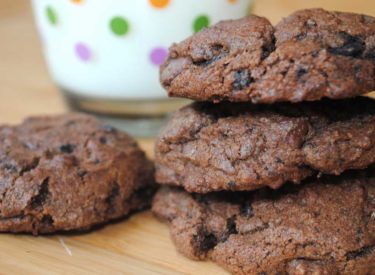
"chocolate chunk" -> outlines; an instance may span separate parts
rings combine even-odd
[[[224,57],[228,54],[228,52],[222,45],[216,44],[211,46],[211,50],[207,52],[202,60],[193,62],[195,65],[199,66],[203,66],[203,67],[211,65],[211,64],[216,62]]]
[[[60,152],[64,153],[69,154],[73,153],[75,146],[71,144],[63,144],[65,145],[61,145],[59,148]]]
[[[252,218],[250,217],[254,216],[253,209],[251,205],[251,202],[249,201],[245,201],[241,206],[240,211],[240,215],[245,217],[248,218]]]
[[[49,178],[46,178],[42,183],[39,190],[38,194],[34,197],[32,198],[31,203],[31,207],[34,208],[42,207],[47,198],[49,194],[49,188],[48,184]]]
[[[233,89],[236,90],[241,90],[247,88],[251,84],[253,80],[249,71],[245,70],[240,70],[235,72],[234,71],[234,76]]]
[[[301,67],[299,69],[298,67],[297,73],[296,75],[298,79],[300,78],[308,72],[305,68]]]
[[[340,32],[340,37],[344,40],[344,44],[342,46],[328,49],[330,53],[337,55],[340,55],[354,57],[360,57],[365,50],[365,44],[363,40],[359,37],[353,36],[345,32]]]
[[[201,229],[199,233],[194,237],[194,241],[198,244],[198,248],[200,252],[200,253],[209,251],[212,248],[217,244],[217,239],[214,234],[208,233],[206,229]]]

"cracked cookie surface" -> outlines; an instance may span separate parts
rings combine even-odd
[[[164,187],[158,191],[153,201],[152,209],[156,216],[169,223],[172,239],[178,251],[189,258],[197,260],[210,259],[235,274],[373,274],[375,266],[375,175],[374,170],[369,169],[362,171],[351,171],[339,176],[325,176],[318,180],[310,179],[300,185],[287,185],[278,190],[274,190],[266,188],[252,192],[223,192],[204,194],[191,194],[175,187]]]
[[[85,230],[95,225],[123,217],[133,211],[141,210],[150,204],[153,188],[153,166],[132,138],[108,125],[102,123],[90,116],[79,114],[70,114],[53,117],[38,117],[26,119],[22,124],[15,126],[0,126],[0,232],[29,232],[35,234],[74,230]]]
[[[267,19],[255,16],[251,16],[237,20],[224,21],[204,30],[181,42],[171,46],[169,57],[161,69],[160,76],[161,82],[171,96],[189,98],[194,100],[219,102],[224,100],[236,102],[271,103],[281,101],[297,102],[318,100],[325,97],[335,99],[352,97],[369,92],[375,88],[375,18],[358,14],[326,11],[322,9],[299,10],[273,27]]]
[[[252,190],[266,186],[277,188],[289,181],[296,183],[311,175],[328,174],[338,175],[348,169],[363,169],[375,162],[375,100],[363,97],[353,99],[337,100],[324,100],[317,102],[305,102],[297,104],[281,103],[270,105],[256,105],[233,103],[214,104],[210,103],[195,103],[179,110],[172,117],[157,139],[155,149],[156,181],[161,184],[180,185],[190,192],[205,193],[218,190]]]

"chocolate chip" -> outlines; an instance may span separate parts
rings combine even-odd
[[[46,214],[45,216],[44,214],[41,220],[41,224],[42,223],[45,225],[49,225],[49,226],[53,225],[54,221],[51,215]]]
[[[363,40],[359,37],[353,36],[345,32],[340,32],[339,35],[344,41],[343,45],[339,47],[329,48],[328,51],[333,54],[338,55],[348,56],[355,57],[360,57],[365,50],[365,44]]]
[[[298,40],[299,41],[304,39],[305,37],[306,39],[306,34],[305,33],[301,33],[295,36],[296,40]]]
[[[274,44],[270,44],[272,45],[264,46],[262,47],[261,60],[263,60],[267,58],[274,50],[275,52],[275,46]]]
[[[218,242],[217,239],[214,234],[207,232],[207,230],[202,228],[194,238],[194,240],[196,244],[198,247],[199,251],[206,252],[213,248],[217,243]]]
[[[20,172],[20,174],[21,176],[26,173],[29,172],[37,167],[39,164],[40,159],[36,157],[35,156],[31,163],[29,163],[23,167],[22,168]]]
[[[284,163],[280,158],[276,157],[275,162],[276,160],[276,163],[280,164],[284,164]]]
[[[263,60],[269,56],[270,54],[276,50],[276,45],[275,47],[276,41],[276,39],[274,35],[272,35],[272,40],[270,44],[262,46],[261,60]]]
[[[243,216],[247,218],[250,218],[254,216],[253,207],[252,209],[251,202],[247,201],[243,203],[240,208],[240,212],[241,216]]]
[[[233,216],[232,217],[227,219],[227,224],[226,224],[228,235],[232,234],[236,234],[238,233],[236,228],[236,224],[235,222],[236,218],[237,217]]]
[[[73,152],[75,147],[74,145],[68,144],[63,144],[65,145],[61,145],[59,148],[60,152],[69,154]]]
[[[352,260],[354,259],[363,257],[369,255],[375,248],[375,246],[368,246],[366,247],[362,247],[361,249],[354,251],[348,252],[346,255],[347,260]]]
[[[308,72],[305,68],[301,67],[299,67],[296,73],[296,76],[298,80],[300,78]]]
[[[100,143],[103,144],[107,144],[107,138],[103,136],[99,138]]]
[[[47,179],[44,179],[39,189],[39,190],[38,194],[31,199],[31,207],[33,208],[37,208],[42,206],[46,200],[49,193],[49,178],[45,178]]]
[[[215,56],[220,54],[224,51],[227,51],[224,48],[224,46],[219,44],[213,44],[215,45],[211,45],[211,52],[212,56]]]
[[[202,60],[192,62],[196,65],[199,66],[207,66],[215,62],[216,62],[226,56],[227,56],[228,52],[222,45],[218,44],[215,44],[211,46],[210,49],[205,52],[204,57],[202,57]]]
[[[253,82],[253,78],[251,76],[249,71],[247,70],[239,70],[235,72],[234,73],[234,81],[232,85],[234,90],[242,90],[247,87]]]

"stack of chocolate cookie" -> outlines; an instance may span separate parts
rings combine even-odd
[[[173,240],[179,252],[193,259],[211,259],[235,274],[374,274],[375,266],[375,116],[375,101],[367,97],[359,97],[375,88],[375,19],[369,16],[313,9],[296,12],[273,27],[266,18],[252,16],[238,20],[226,21],[204,30],[182,42],[171,47],[169,58],[161,69],[161,81],[171,96],[185,97],[199,101],[176,112],[160,135],[156,145],[156,181],[166,186],[160,189],[153,201],[153,213],[169,222]]]

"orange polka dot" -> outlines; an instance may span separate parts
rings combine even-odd
[[[157,8],[164,8],[169,5],[170,1],[171,0],[149,0],[151,5]]]
[[[228,2],[233,4],[239,1],[237,0],[228,0]]]
[[[79,4],[83,2],[82,0],[72,0],[70,1],[76,4]]]

